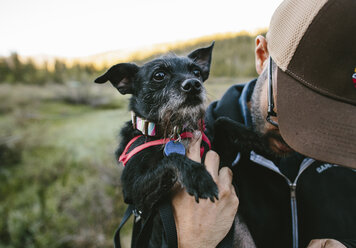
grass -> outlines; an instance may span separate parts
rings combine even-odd
[[[228,88],[235,84],[245,83],[250,81],[252,79],[250,78],[235,78],[226,77],[222,78],[209,78],[205,84],[206,90],[207,88],[208,100],[208,104],[213,101],[220,99],[221,97],[225,92]]]
[[[117,98],[117,93],[110,88],[95,94],[95,89],[91,89],[86,102],[69,103],[67,99],[74,96],[63,94],[72,90],[66,86],[49,85],[42,87],[1,85],[0,93],[6,97],[2,105],[0,121],[0,190],[1,194],[0,203],[0,247],[107,247],[112,245],[112,234],[125,208],[123,203],[119,180],[121,169],[117,167],[113,157],[113,152],[117,143],[116,137],[119,129],[128,116],[126,98]],[[90,104],[90,101],[102,97],[113,108]],[[84,94],[79,91],[77,95]]]

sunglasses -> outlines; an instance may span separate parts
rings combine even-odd
[[[278,123],[272,120],[271,118],[272,116],[276,117],[277,115],[277,114],[274,110],[274,102],[273,93],[273,89],[272,84],[273,86],[272,75],[272,59],[270,55],[269,59],[268,72],[268,107],[266,120],[271,124],[276,127],[278,127]]]

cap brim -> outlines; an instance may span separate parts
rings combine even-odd
[[[277,75],[277,110],[279,127],[281,135],[288,145],[296,151],[307,156],[318,160],[349,167],[356,168],[356,106],[332,99],[318,93],[305,86],[286,73],[278,68]],[[349,90],[356,90],[352,88]]]

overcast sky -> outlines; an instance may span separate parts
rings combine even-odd
[[[7,55],[12,51],[16,51],[22,55],[33,55],[42,54],[71,57],[91,55],[112,50],[125,49],[166,42],[179,41],[215,33],[234,32],[243,30],[252,31],[259,28],[268,27],[272,14],[282,0],[149,0],[59,0],[58,0],[0,0],[0,55]]]

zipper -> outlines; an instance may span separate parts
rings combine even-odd
[[[293,248],[298,248],[298,234],[299,236],[298,229],[298,218],[297,211],[296,192],[296,182],[294,183],[289,183],[290,189],[291,205],[292,223],[293,241]]]
[[[250,158],[250,160],[263,166],[275,172],[285,178],[285,179],[289,186],[290,190],[291,216],[292,214],[292,226],[293,248],[298,248],[299,244],[298,245],[299,240],[298,225],[297,200],[296,195],[297,182],[300,176],[315,160],[310,158],[306,158],[302,161],[298,174],[295,179],[293,183],[286,176],[281,173],[276,165],[271,161],[257,154],[253,151],[251,151]]]

